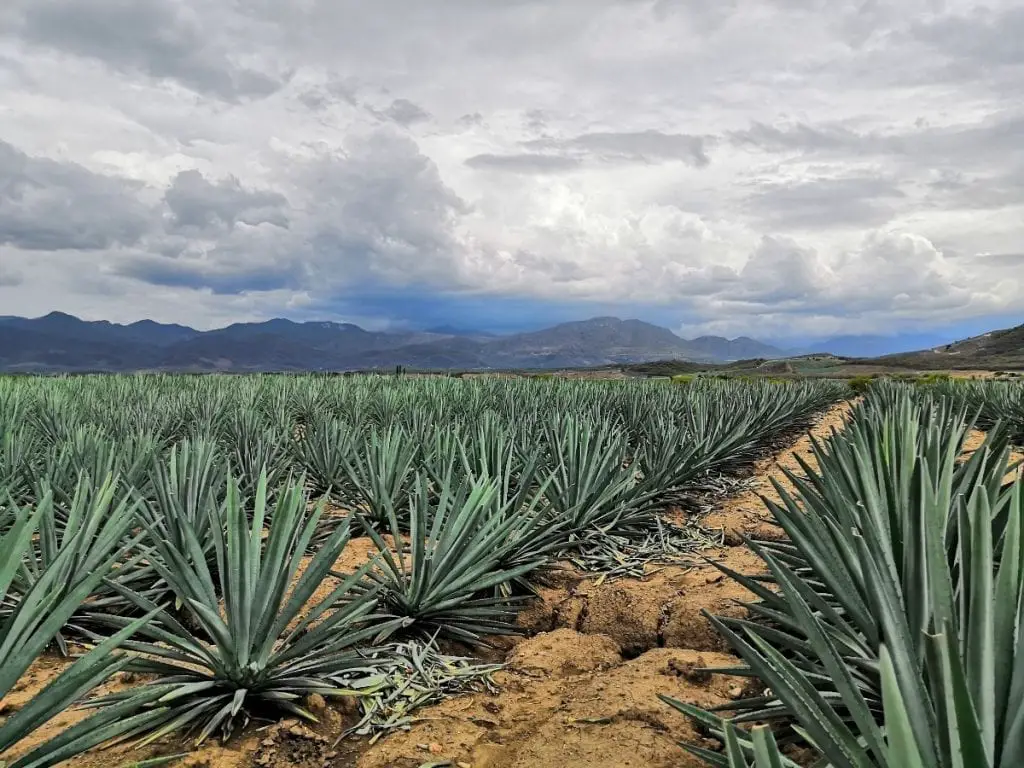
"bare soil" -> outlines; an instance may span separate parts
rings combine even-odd
[[[705,666],[734,664],[732,656],[671,648],[655,648],[632,660],[624,660],[616,643],[605,635],[586,635],[564,628],[524,640],[509,654],[509,668],[495,676],[501,692],[494,696],[477,694],[450,700],[423,712],[421,719],[410,732],[393,735],[370,748],[357,761],[358,768],[416,768],[431,758],[479,768],[534,768],[540,766],[587,766],[591,768],[694,766],[701,764],[679,748],[678,742],[702,743],[702,738],[687,719],[657,699],[662,694],[708,706],[724,703],[742,690],[742,681],[723,675],[711,675],[698,671]]]
[[[657,699],[662,694],[702,706],[713,706],[744,695],[744,678],[701,672],[704,666],[729,667],[737,663],[700,611],[738,616],[750,595],[708,562],[688,566],[676,565],[651,568],[643,578],[602,579],[563,565],[550,573],[538,599],[521,614],[518,621],[530,637],[503,644],[506,668],[495,675],[497,694],[473,693],[421,710],[411,730],[392,734],[373,745],[347,740],[334,747],[336,738],[352,720],[351,705],[309,701],[322,722],[311,727],[294,721],[254,726],[225,745],[209,743],[175,764],[189,768],[252,768],[257,765],[290,768],[418,768],[424,764],[449,764],[465,768],[669,768],[702,765],[679,746],[680,741],[714,748],[686,718]],[[771,479],[787,486],[786,470],[801,472],[795,454],[812,463],[808,435],[758,465],[745,491],[719,502],[704,523],[724,530],[727,545],[704,555],[742,573],[761,573],[761,562],[741,542],[739,534],[759,536],[779,535],[770,524],[759,495],[774,496]],[[0,716],[20,707],[68,664],[46,655],[35,662],[12,693],[0,703]],[[113,749],[89,753],[67,764],[84,768],[111,768],[158,755],[189,751],[180,744],[165,744],[148,750]],[[851,408],[843,403],[826,413],[809,433],[822,439],[843,426]],[[368,538],[351,541],[336,568],[348,571],[366,561],[373,551]],[[38,731],[24,748],[43,742],[82,717],[80,711],[68,711]],[[106,692],[132,683],[117,678],[100,691]],[[317,595],[325,596],[333,586],[326,582]]]
[[[986,433],[979,430],[971,430],[968,434],[962,450],[961,458],[965,460],[983,446],[986,437]],[[1004,478],[1004,482],[1011,482],[1016,479],[1024,477],[1024,450],[1011,449],[1009,457],[1009,465],[1020,464],[1016,468],[1008,472]]]

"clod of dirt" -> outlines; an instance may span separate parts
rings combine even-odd
[[[568,589],[575,588],[587,575],[568,563],[560,562],[552,566],[541,570],[533,577],[534,581],[545,587]]]
[[[736,601],[751,599],[751,594],[730,579],[707,585],[701,590],[686,591],[672,602],[667,609],[667,614],[661,628],[661,643],[667,647],[680,647],[703,651],[716,651],[725,652],[729,650],[728,644],[701,611],[705,609],[713,615],[741,618],[746,616],[746,609]]]
[[[306,697],[304,704],[307,710],[318,717],[321,717],[327,710],[327,703],[323,696],[317,693],[313,693]]]
[[[562,587],[539,587],[535,596],[517,616],[516,622],[519,627],[530,633],[547,632],[556,628],[558,614],[560,607],[567,597],[567,590]]]
[[[604,635],[584,635],[569,629],[560,629],[542,634],[522,642],[511,653],[507,662],[509,669],[523,674],[562,677],[580,674],[617,665],[622,660],[620,648],[614,640]]]
[[[707,664],[703,656],[697,656],[695,660],[691,661],[681,661],[674,658],[669,660],[666,669],[666,674],[674,674],[682,677],[691,683],[698,685],[705,685],[711,681],[712,674],[706,670]]]
[[[624,655],[633,656],[659,645],[659,629],[664,607],[671,598],[674,589],[665,594],[663,589],[642,582],[625,581],[593,589],[585,593],[586,611],[579,629],[586,634],[605,634],[611,636],[621,645]]]
[[[252,764],[256,766],[273,766],[286,765],[304,768],[329,768],[337,754],[331,747],[331,740],[293,721],[288,721],[269,728],[252,758]]]

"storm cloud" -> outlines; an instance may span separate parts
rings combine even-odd
[[[0,7],[0,301],[8,314],[37,314],[54,309],[123,321],[147,316],[201,326],[280,315],[345,320],[358,295],[374,295],[375,322],[390,322],[385,297],[466,297],[464,306],[558,306],[630,308],[686,331],[775,336],[919,330],[1024,311],[1020,250],[1024,227],[1024,10],[1013,0],[987,2],[766,0],[710,4],[686,0],[620,0],[421,3],[414,0],[212,3],[195,0],[7,0]]]

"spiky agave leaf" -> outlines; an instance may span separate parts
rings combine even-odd
[[[718,439],[718,435],[694,434],[689,426],[660,414],[652,414],[644,425],[643,434],[636,452],[635,470],[639,475],[640,487],[650,496],[652,503],[662,505],[672,501],[681,500],[680,493],[697,484],[712,467],[714,462],[714,455],[708,448],[711,441]]]
[[[315,493],[337,500],[352,497],[346,465],[350,460],[357,432],[351,425],[336,419],[327,419],[315,416],[304,423],[303,433],[293,444],[296,461],[305,474]]]
[[[226,454],[231,471],[238,480],[242,497],[251,501],[255,496],[260,476],[265,473],[268,479],[268,492],[273,496],[289,474],[291,454],[289,449],[291,437],[281,424],[267,424],[257,407],[233,412],[221,422]]]
[[[1024,761],[1024,651],[1019,630],[1024,622],[1024,484],[1002,485],[1008,455],[999,429],[965,464],[957,464],[964,422],[949,435],[949,421],[926,405],[911,405],[898,397],[874,413],[862,408],[847,434],[833,437],[830,453],[818,446],[819,471],[804,467],[808,480],[793,476],[797,497],[778,487],[783,503],[768,505],[789,541],[752,543],[771,571],[777,592],[750,578],[729,572],[762,599],[750,606],[752,619],[711,618],[748,666],[741,672],[758,676],[773,692],[769,697],[730,704],[741,720],[779,719],[794,722],[832,766],[913,766],[1007,768]]]
[[[639,487],[634,470],[626,465],[627,443],[625,434],[607,421],[597,423],[567,415],[560,419],[547,430],[545,436],[550,453],[548,469],[552,472],[552,478],[544,493],[554,513],[578,538],[599,533],[622,532],[651,525],[654,514],[650,507],[650,493]]]
[[[574,529],[564,516],[553,514],[545,494],[553,479],[550,473],[541,480],[541,462],[539,450],[527,454],[512,447],[499,453],[492,447],[467,447],[466,442],[453,434],[451,452],[447,461],[435,465],[430,477],[431,494],[428,507],[433,508],[445,498],[445,489],[467,489],[476,484],[495,486],[496,493],[487,500],[488,517],[510,524],[497,568],[508,571],[551,558],[555,552],[563,551],[574,543]],[[511,594],[510,585],[514,583],[532,592],[533,586],[523,577],[518,577],[501,586],[502,594]]]
[[[0,505],[5,505],[10,500],[18,504],[24,504],[32,498],[33,481],[42,458],[40,449],[41,443],[36,433],[24,425],[19,428],[10,425],[0,428],[0,487],[3,491],[0,501]]]
[[[4,697],[103,579],[122,554],[116,546],[94,558],[100,547],[97,538],[89,536],[88,528],[79,528],[18,598],[12,613],[0,621],[0,700]],[[84,695],[126,666],[129,658],[113,651],[152,616],[145,616],[130,622],[112,637],[104,640],[65,670],[23,708],[5,720],[0,727],[0,754],[16,748],[19,742],[42,725],[71,706]],[[118,729],[133,721],[128,709],[96,718],[87,718],[9,764],[7,768],[45,768],[85,751],[117,735]],[[35,531],[46,510],[38,507],[31,510],[20,510],[13,525],[0,539],[0,550],[4,555],[0,568],[0,594],[7,598],[23,559],[29,556]],[[73,564],[91,560],[93,567],[84,571]]]
[[[71,502],[83,476],[99,479],[115,473],[118,465],[117,452],[113,441],[102,429],[92,425],[78,427],[71,431],[67,440],[51,444],[42,475],[37,479],[36,498],[42,498],[48,491],[53,494],[55,502],[60,506]]]
[[[215,558],[214,536],[210,526],[221,517],[210,510],[219,510],[227,493],[226,467],[218,446],[212,441],[200,439],[186,439],[172,447],[168,457],[154,461],[142,514],[157,538],[165,540],[182,552],[187,552],[187,528],[198,541],[205,560],[211,564]]]
[[[377,524],[386,525],[391,518],[403,513],[403,500],[408,497],[415,480],[415,463],[420,451],[419,446],[409,438],[404,429],[397,425],[386,429],[372,429],[362,444],[349,454],[345,463],[351,494],[350,502],[369,520]]]
[[[315,721],[315,717],[301,706],[302,698],[314,692],[328,697],[343,694],[330,678],[363,661],[352,649],[372,637],[387,636],[396,625],[374,614],[376,592],[357,587],[372,563],[346,578],[314,606],[307,605],[349,540],[349,526],[343,522],[315,556],[304,564],[304,556],[322,512],[322,505],[307,516],[306,500],[300,484],[282,489],[272,510],[267,505],[267,474],[260,474],[249,523],[236,480],[228,483],[225,526],[212,522],[217,560],[216,579],[199,553],[201,545],[186,527],[187,551],[166,545],[154,564],[202,631],[196,634],[167,611],[159,612],[157,620],[140,631],[145,640],[128,642],[125,646],[141,654],[129,667],[135,671],[159,676],[143,689],[112,694],[89,704],[98,707],[125,706],[161,712],[157,720],[126,734],[144,744],[181,729],[195,734],[198,743],[219,730],[226,739],[240,722],[262,711],[283,710]],[[151,602],[136,596],[140,608],[153,609]],[[119,627],[125,620],[108,616],[107,621]],[[269,530],[264,542],[264,524],[269,516]]]
[[[64,511],[66,519],[59,519],[52,492],[47,492],[36,507],[37,535],[22,556],[9,591],[5,597],[2,615],[7,615],[43,579],[52,580],[53,599],[58,599],[63,592],[74,590],[87,576],[107,562],[113,554],[118,566],[111,575],[125,586],[136,584],[138,575],[134,563],[128,558],[138,539],[129,538],[139,504],[122,495],[118,478],[109,475],[97,487],[85,476],[81,477],[70,503]],[[82,600],[83,604],[66,623],[55,632],[54,638],[61,653],[67,654],[66,635],[80,633],[88,611],[105,607],[103,585],[98,581],[92,592]]]
[[[380,552],[378,567],[368,573],[368,581],[381,589],[381,603],[392,614],[402,619],[404,628],[429,636],[440,635],[472,644],[480,644],[484,635],[515,633],[514,616],[523,599],[495,593],[496,588],[527,574],[544,563],[544,557],[504,569],[500,565],[518,545],[517,531],[524,523],[518,518],[495,513],[493,505],[499,490],[491,480],[439,487],[437,501],[432,503],[428,479],[420,474],[417,489],[409,501],[409,541],[407,553],[402,528],[394,512],[388,516],[393,547],[370,525],[364,526]]]
[[[685,744],[680,745],[692,754],[704,760],[707,764],[721,768],[800,768],[799,764],[783,755],[769,727],[764,725],[754,727],[750,732],[740,730],[733,721],[719,717],[687,703],[659,694],[661,700],[678,711],[694,719],[724,743],[725,749],[724,753],[717,752]]]
[[[532,504],[534,499],[545,492],[552,473],[545,470],[541,446],[524,444],[520,441],[512,428],[501,423],[491,411],[458,444],[462,474],[473,479],[494,478],[499,485],[499,498],[502,504],[508,504],[510,510],[518,510]]]

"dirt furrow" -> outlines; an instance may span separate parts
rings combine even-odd
[[[745,695],[743,678],[699,672],[703,666],[728,667],[738,663],[701,612],[738,615],[745,610],[736,603],[752,596],[708,563],[692,567],[670,566],[654,568],[644,577],[606,581],[565,568],[557,572],[535,602],[520,615],[520,624],[534,636],[519,642],[509,653],[507,669],[497,675],[498,693],[461,697],[421,711],[411,731],[392,735],[367,750],[357,761],[358,768],[415,768],[433,759],[473,768],[521,768],[545,766],[564,768],[684,768],[704,765],[679,747],[679,742],[703,743],[689,720],[660,702],[658,693],[702,706],[712,706]],[[759,495],[774,496],[771,477],[788,486],[784,470],[800,471],[794,453],[814,465],[807,434],[776,455],[759,463],[746,490],[722,502],[706,517],[706,525],[725,529],[728,546],[705,554],[744,574],[763,572],[761,561],[744,545],[737,534],[762,535],[773,532]],[[851,408],[846,402],[828,411],[809,432],[819,440],[842,428]]]

